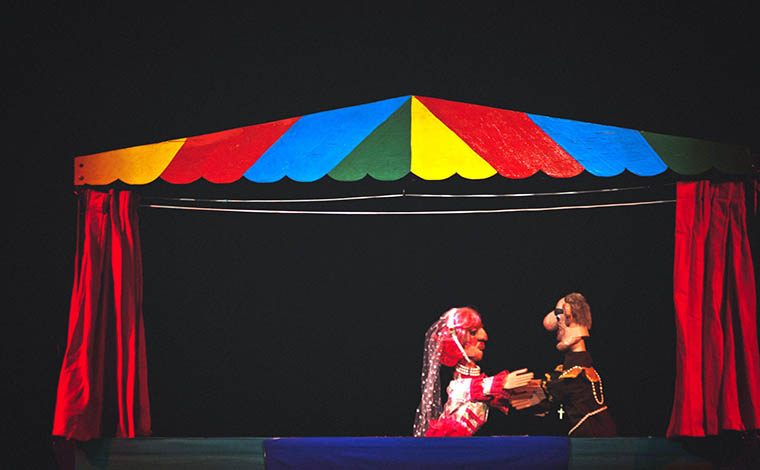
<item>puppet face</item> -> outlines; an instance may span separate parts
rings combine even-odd
[[[555,317],[557,320],[557,332],[556,341],[561,342],[567,334],[571,321],[571,307],[565,303],[564,299],[560,299],[557,303],[554,310]]]
[[[483,352],[485,348],[485,343],[488,338],[487,334],[481,324],[476,328],[469,330],[469,340],[466,345],[463,345],[467,355],[473,362],[477,362],[481,360],[483,356]]]
[[[560,333],[560,328],[568,326],[567,310],[570,310],[570,305],[566,306],[563,298],[558,301],[554,309],[545,316],[543,323],[544,328],[549,331],[558,331],[558,336]]]
[[[464,352],[471,361],[475,362],[482,359],[485,342],[488,338],[479,315],[475,310],[467,307],[451,309],[447,314],[445,328],[441,333],[438,340],[441,347],[441,363],[451,367],[461,360],[465,360],[464,356],[456,343],[458,342]]]

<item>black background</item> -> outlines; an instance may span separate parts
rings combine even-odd
[[[156,435],[410,435],[414,411],[418,404],[424,331],[450,306],[472,305],[482,313],[489,339],[482,367],[490,373],[527,366],[541,376],[561,361],[553,336],[542,329],[541,321],[560,296],[575,290],[587,294],[594,315],[593,346],[607,395],[625,435],[664,435],[672,402],[675,348],[672,297],[674,204],[550,212],[444,216],[353,216],[228,214],[146,209],[141,213],[145,277],[145,309],[154,428]],[[457,178],[433,185],[410,178],[391,184],[408,192],[425,187],[461,192],[528,188],[538,184],[544,189],[590,188],[601,184],[586,174],[568,182],[538,175],[535,180],[507,184],[502,177],[470,183]],[[431,202],[408,199],[381,203],[383,209],[423,210],[556,205],[558,197],[540,197],[518,202]],[[282,188],[269,188],[268,197],[297,196],[317,189],[323,194],[356,193],[388,184],[369,181],[349,184],[325,181],[314,184],[284,183]],[[507,419],[494,412],[483,434],[546,434],[554,431],[549,424],[519,413]],[[654,179],[663,186],[626,196],[574,196],[572,204],[597,203],[636,199],[673,198],[674,187],[662,177]],[[603,182],[625,187],[640,179],[624,175]]]
[[[74,156],[259,123],[398,96],[415,94],[630,128],[747,145],[758,153],[757,21],[748,8],[722,3],[655,6],[623,1],[601,6],[531,2],[502,3],[498,8],[361,5],[294,7],[163,4],[144,10],[66,3],[57,6],[8,6],[3,16],[4,86],[5,202],[12,215],[5,225],[10,301],[2,320],[4,369],[13,400],[3,431],[31,430],[35,436],[50,436],[58,371],[65,350],[67,314],[73,275],[74,205],[72,160]],[[559,360],[538,321],[562,293],[577,289],[588,295],[594,316],[595,355],[621,431],[629,435],[662,435],[667,424],[674,380],[672,289],[673,206],[511,215],[352,218],[317,216],[202,215],[154,210],[141,211],[145,260],[145,315],[155,435],[401,435],[409,433],[419,393],[419,367],[424,329],[451,305],[472,304],[481,309],[490,338],[483,365],[488,372],[524,366],[540,371]],[[221,189],[198,183],[180,188],[150,187],[151,195],[227,193],[247,197],[365,194],[407,191],[480,193],[623,186],[642,182],[626,174],[616,177],[555,181],[540,175],[525,181],[498,179],[428,183],[409,177],[399,182],[237,184]],[[534,433],[534,422],[526,417],[502,418],[494,413],[483,434]],[[422,203],[407,200],[377,208],[415,208]],[[636,197],[672,194],[671,185]],[[667,174],[646,182],[669,184],[675,176]],[[543,198],[520,204],[554,204]]]

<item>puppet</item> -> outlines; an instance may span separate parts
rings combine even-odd
[[[474,309],[466,307],[448,309],[426,332],[421,386],[422,398],[416,413],[413,433],[415,437],[471,436],[487,421],[490,406],[494,407],[507,414],[510,391],[527,386],[534,374],[523,369],[512,372],[505,371],[490,377],[483,374],[476,362],[480,361],[488,338],[479,315]],[[440,377],[440,364],[455,368],[452,380],[447,387],[448,400],[441,408]]]
[[[579,293],[571,293],[560,299],[553,310],[546,315],[543,321],[544,328],[550,331],[556,331],[557,350],[564,353],[564,362],[560,364],[540,382],[540,387],[532,391],[513,394],[508,401],[517,410],[535,407],[536,414],[545,416],[550,409],[555,409],[569,436],[578,437],[612,437],[616,435],[616,426],[609,413],[605,399],[602,378],[593,366],[590,352],[586,348],[590,337],[591,319],[590,308],[584,296]]]

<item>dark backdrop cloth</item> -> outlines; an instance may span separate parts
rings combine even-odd
[[[760,422],[760,391],[755,280],[746,227],[744,189],[741,182],[679,182],[677,192],[674,274],[674,297],[677,333],[676,357],[677,369],[674,401],[667,437],[685,436],[698,437],[717,434],[721,431],[757,429]]]
[[[77,243],[73,291],[69,316],[67,348],[59,380],[53,430],[53,435],[80,440],[106,436],[121,437],[145,436],[150,434],[150,413],[148,396],[145,339],[142,311],[142,262],[137,212],[138,198],[133,192],[112,190],[108,192],[82,190],[79,194]]]

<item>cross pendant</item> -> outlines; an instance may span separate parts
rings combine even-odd
[[[565,412],[563,408],[563,405],[560,405],[560,407],[557,412],[559,415],[559,419],[562,420]]]

